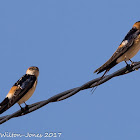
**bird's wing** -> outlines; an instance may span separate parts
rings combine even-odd
[[[30,90],[34,84],[36,80],[36,77],[33,75],[29,75],[25,74],[25,75],[20,78],[22,79],[20,79],[15,83],[11,89],[8,94],[11,94],[11,96],[9,99],[8,96],[6,97],[0,105],[0,114],[2,113],[12,106],[16,103]]]
[[[100,67],[96,70],[95,69],[94,73],[98,72],[99,73],[105,70],[107,70],[111,68],[117,64],[116,61],[119,57],[123,55],[133,44],[135,40],[138,36],[140,33],[140,31],[137,29],[133,27],[128,33],[125,37],[124,40],[123,40],[118,48],[108,61],[105,63]]]

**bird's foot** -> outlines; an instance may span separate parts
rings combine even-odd
[[[25,110],[28,110],[29,109],[28,105],[24,102],[25,106]]]
[[[131,65],[129,64],[127,64],[126,67],[128,70],[131,69]]]
[[[22,112],[24,112],[24,108],[23,108],[20,106]]]
[[[28,110],[29,108],[27,104],[26,103],[25,110]]]
[[[24,112],[24,111],[29,109],[28,105],[26,104],[25,108],[24,108],[20,105],[19,104],[20,107],[22,112]]]

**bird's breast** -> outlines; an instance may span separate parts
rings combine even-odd
[[[117,63],[119,63],[123,61],[127,61],[136,55],[140,49],[140,36],[138,36],[138,37],[134,42],[134,43],[122,56],[117,59]]]
[[[18,104],[21,104],[25,102],[31,97],[34,92],[36,88],[37,82],[37,80],[36,80],[32,88],[18,101]]]

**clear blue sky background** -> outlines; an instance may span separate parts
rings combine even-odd
[[[11,87],[21,76],[25,74],[26,70],[29,66],[38,66],[40,70],[37,89],[32,97],[26,102],[29,104],[46,99],[63,91],[79,86],[88,81],[99,76],[100,75],[93,74],[93,71],[104,63],[114,52],[127,33],[135,22],[140,20],[140,0],[129,1],[131,0],[119,0],[115,1],[109,0],[104,1],[82,0],[72,0],[68,1],[64,0],[40,0],[42,1],[32,0],[28,1],[10,0],[5,1],[0,1],[0,76],[0,102],[4,99]],[[140,72],[137,71],[127,75],[115,78],[98,87],[92,96],[90,90],[85,90],[66,100],[56,103],[52,103],[32,113],[22,117],[12,119],[0,126],[0,133],[8,132],[21,134],[34,133],[44,134],[46,132],[62,132],[61,138],[48,138],[52,140],[57,139],[65,140],[78,139],[83,140],[87,139],[102,140],[126,140],[140,140],[140,92],[139,88],[140,78]],[[16,104],[2,115],[10,114],[19,109],[18,103]],[[110,73],[126,65],[123,61],[122,63],[112,69]],[[140,61],[139,53],[131,60],[136,61]],[[23,140],[28,138],[22,138]]]

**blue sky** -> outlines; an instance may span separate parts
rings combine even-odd
[[[31,104],[48,98],[63,91],[79,86],[88,81],[99,76],[100,75],[93,74],[93,71],[104,63],[114,52],[127,33],[135,22],[140,20],[139,7],[140,1],[136,0],[131,1],[121,0],[114,1],[108,0],[104,1],[82,0],[72,0],[68,1],[64,0],[40,0],[42,1],[33,0],[27,1],[11,0],[0,1],[0,62],[1,66],[0,77],[0,102],[4,99],[11,87],[21,76],[25,74],[26,70],[29,66],[39,66],[40,72],[37,88],[33,96],[25,103]],[[43,134],[52,132],[55,133],[61,132],[62,134],[60,138],[48,138],[52,140],[57,139],[65,140],[78,139],[83,140],[87,139],[104,140],[125,140],[140,140],[140,104],[139,81],[140,72],[137,71],[127,75],[115,78],[98,87],[92,96],[90,90],[83,91],[70,98],[60,102],[50,104],[34,112],[25,116],[10,120],[0,126],[0,133],[6,133],[4,132],[21,134],[34,133]],[[15,105],[3,114],[4,115],[12,113],[20,108],[17,103]],[[124,61],[110,70],[110,73],[126,65]],[[139,53],[131,60],[136,61],[140,61]],[[40,139],[47,139],[43,137]],[[28,138],[22,138],[23,140]]]

